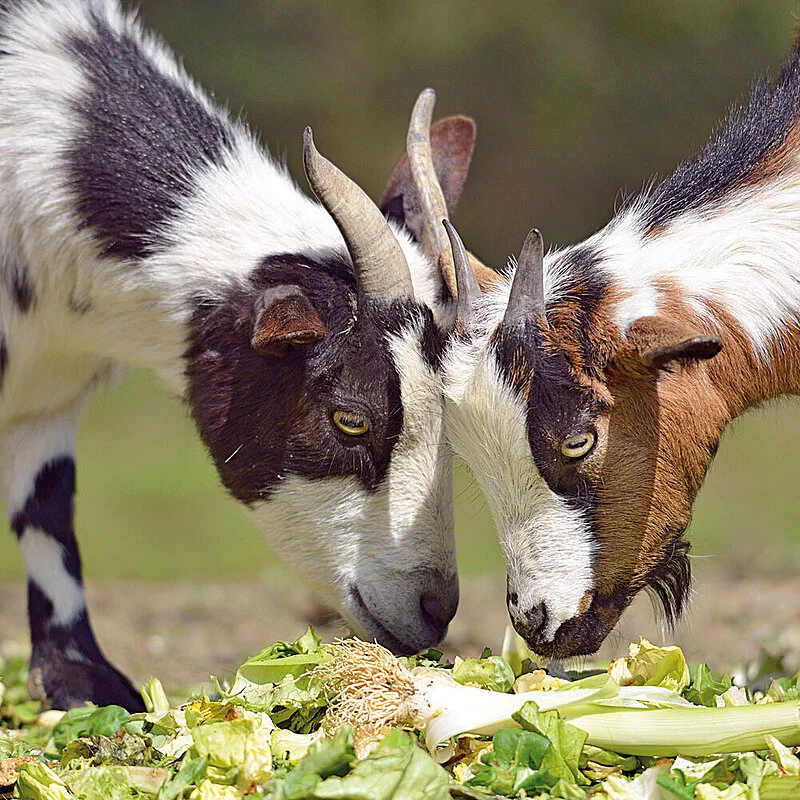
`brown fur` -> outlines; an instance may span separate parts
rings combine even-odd
[[[560,349],[566,356],[573,368],[578,381],[586,385],[597,385],[595,365],[607,363],[617,348],[619,341],[619,331],[613,323],[612,311],[619,299],[619,293],[613,287],[609,287],[600,302],[590,310],[585,309],[577,298],[582,297],[579,286],[577,291],[548,308],[549,333],[544,337],[553,349]]]
[[[454,213],[466,182],[476,140],[477,132],[475,121],[465,116],[453,116],[439,120],[431,126],[430,133],[431,147],[435,170],[443,193],[449,215]],[[385,211],[394,198],[401,197],[406,224],[418,241],[422,241],[422,221],[418,196],[411,172],[408,156],[404,153],[394,169],[378,206]]]
[[[593,396],[601,399],[600,410],[591,421],[597,435],[597,446],[586,458],[572,465],[574,482],[585,481],[592,487],[591,515],[597,546],[592,593],[581,601],[578,615],[563,625],[552,643],[542,643],[541,653],[555,657],[565,657],[595,650],[638,591],[648,586],[661,586],[668,621],[681,611],[690,575],[682,536],[691,519],[693,505],[727,423],[747,409],[779,394],[800,392],[800,325],[789,324],[765,357],[756,353],[747,334],[721,303],[708,303],[709,317],[701,317],[685,300],[685,292],[673,279],[658,280],[659,317],[640,317],[623,337],[614,324],[615,301],[601,302],[588,312],[569,297],[548,308],[548,324],[538,327],[545,353],[559,352],[569,360],[576,384],[589,388]],[[599,361],[587,360],[587,352]]]
[[[521,349],[517,349],[514,353],[509,367],[507,373],[507,377],[512,385],[523,399],[526,405],[529,401],[532,375],[532,371],[530,363]]]
[[[727,422],[750,406],[780,391],[756,360],[751,344],[739,325],[720,307],[711,308],[720,325],[712,326],[700,317],[681,299],[678,287],[664,283],[660,287],[662,330],[653,325],[646,337],[640,329],[618,346],[606,369],[607,388],[612,400],[610,411],[596,422],[603,445],[586,465],[603,478],[597,488],[596,534],[600,547],[595,568],[595,590],[606,597],[621,592],[631,596],[646,584],[649,575],[663,560],[672,542],[688,526],[694,501]],[[709,361],[671,362],[665,370],[651,367],[643,356],[659,339],[689,337],[699,333],[722,338],[722,354]],[[800,366],[793,369],[800,385]]]
[[[287,354],[292,346],[312,344],[321,341],[327,336],[328,330],[315,309],[299,287],[275,287],[266,291],[257,305],[257,320],[251,341],[252,348],[261,355],[283,356]]]
[[[470,264],[475,274],[480,288],[483,293],[487,292],[494,288],[496,284],[507,283],[507,279],[489,267],[485,265],[476,257],[472,253],[468,253]]]

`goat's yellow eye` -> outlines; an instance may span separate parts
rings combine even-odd
[[[561,447],[561,452],[564,457],[568,459],[575,459],[580,458],[588,454],[595,444],[595,434],[588,430],[570,437],[569,437],[562,442]]]
[[[337,428],[349,436],[360,436],[368,432],[370,427],[369,421],[363,416],[355,412],[351,412],[342,410],[337,410],[333,412],[332,419]]]

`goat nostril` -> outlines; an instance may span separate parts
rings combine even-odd
[[[440,596],[434,593],[426,593],[421,596],[420,602],[420,606],[423,616],[438,627],[448,624],[452,618],[453,614],[448,603],[444,601]]]
[[[507,591],[507,606],[517,608],[518,602],[518,596],[516,592]]]
[[[543,602],[531,610],[526,616],[525,621],[525,626],[532,638],[537,638],[541,637],[547,624],[547,609],[545,603]]]

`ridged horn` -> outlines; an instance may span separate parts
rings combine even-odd
[[[414,296],[410,271],[404,254],[394,234],[379,209],[359,186],[316,150],[311,127],[306,127],[304,134],[304,166],[308,182],[313,192],[332,217],[343,236],[354,266],[357,281],[359,296],[387,299]]]
[[[413,179],[418,192],[423,225],[423,250],[427,257],[438,265],[444,280],[454,300],[458,300],[458,286],[453,260],[453,254],[443,234],[441,220],[449,218],[444,196],[433,163],[430,135],[430,130],[437,93],[431,88],[426,88],[419,95],[414,105],[408,130],[406,148]]]
[[[450,243],[458,292],[456,324],[466,331],[470,330],[473,323],[475,302],[481,295],[481,290],[462,241],[452,224],[446,218],[442,222]]]
[[[509,327],[523,325],[526,321],[545,313],[544,279],[543,270],[544,244],[541,232],[535,228],[529,232],[522,249],[510,291],[509,299],[502,324]]]

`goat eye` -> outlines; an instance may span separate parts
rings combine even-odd
[[[590,431],[586,431],[569,437],[562,442],[561,447],[561,452],[564,457],[568,459],[577,459],[582,457],[589,453],[594,446],[596,437],[594,433]]]
[[[363,416],[357,413],[343,410],[337,410],[333,412],[332,419],[337,428],[349,436],[360,436],[368,432],[370,427],[369,421]]]

